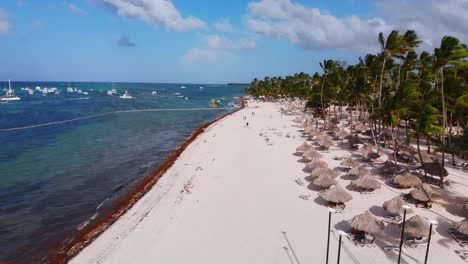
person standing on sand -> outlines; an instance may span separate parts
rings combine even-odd
[[[248,127],[249,126],[249,122],[246,122],[246,126]]]

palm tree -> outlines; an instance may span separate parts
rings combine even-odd
[[[326,79],[327,73],[328,75],[335,66],[335,62],[332,60],[324,60],[322,64],[322,62],[320,62],[320,67],[322,68],[323,72],[322,82],[321,89],[320,97],[322,109],[322,111],[325,111],[323,99],[323,95],[324,87]],[[325,119],[325,112],[324,114],[324,121]]]
[[[442,39],[440,47],[434,50],[435,58],[436,76],[439,75],[440,77],[440,91],[441,95],[442,115],[442,132],[441,134],[442,138],[441,142],[442,148],[442,159],[441,163],[443,169],[445,165],[445,136],[447,124],[447,116],[445,103],[444,82],[444,68],[448,66],[452,65],[458,61],[462,60],[467,57],[467,52],[465,47],[461,45],[458,39],[450,36],[446,36]],[[443,174],[441,169],[440,180],[440,184],[443,188]]]

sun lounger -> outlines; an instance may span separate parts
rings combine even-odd
[[[424,239],[419,240],[417,239],[408,239],[405,241],[405,245],[412,248],[424,247],[427,246],[427,241]]]
[[[374,242],[375,242],[375,239],[371,240],[356,240],[354,241],[355,245],[355,246],[363,248],[364,247],[375,248],[376,246]]]
[[[304,184],[302,180],[298,178],[294,181],[299,185],[302,186],[304,186]]]
[[[364,190],[360,191],[361,194],[366,195],[370,195],[375,194],[375,190],[371,191]]]
[[[399,247],[397,246],[384,246],[384,250],[389,252],[392,251],[399,251]]]
[[[402,217],[398,215],[399,216],[394,216],[388,215],[390,216],[385,216],[383,220],[385,222],[391,224],[400,224],[402,221]]]

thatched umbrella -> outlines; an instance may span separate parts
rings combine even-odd
[[[369,175],[369,170],[361,166],[358,166],[353,168],[347,173],[350,175],[358,176],[359,177],[367,175]]]
[[[295,117],[293,120],[294,123],[301,123],[302,121],[302,119],[298,117]]]
[[[429,184],[425,184],[424,182],[421,186],[416,189],[412,190],[410,193],[411,197],[412,197],[417,200],[423,202],[432,201],[432,196],[433,192]]]
[[[355,167],[359,166],[359,162],[358,161],[351,158],[348,158],[344,160],[340,163],[341,166],[350,167]]]
[[[343,138],[349,135],[350,135],[346,130],[342,129],[340,129],[337,133],[336,131],[336,136],[339,138]]]
[[[355,135],[351,137],[348,142],[349,142],[349,144],[353,145],[360,144],[364,144],[364,142],[356,135]]]
[[[402,207],[402,206],[408,204],[400,197],[398,196],[394,198],[383,203],[383,208],[388,212],[393,215],[399,215],[403,214],[404,210]]]
[[[466,219],[459,222],[454,225],[454,229],[458,231],[458,232],[463,234],[468,235],[468,219]]]
[[[425,172],[431,175],[438,176],[439,176],[441,171],[443,176],[448,176],[448,171],[444,168],[442,168],[442,166],[437,159],[430,163],[423,163],[421,167]]]
[[[402,174],[397,176],[393,179],[393,183],[397,185],[402,188],[409,188],[418,186],[422,184],[422,182],[420,178],[413,174],[407,171],[406,171]]]
[[[379,167],[380,171],[384,174],[394,174],[402,169],[400,166],[388,160],[387,160]]]
[[[352,184],[356,187],[365,190],[373,190],[378,189],[381,187],[381,183],[369,175],[365,175],[365,176],[359,178],[359,179],[352,181]]]
[[[307,163],[306,167],[312,170],[320,168],[328,168],[328,164],[325,162],[318,159],[313,159],[311,162]]]
[[[309,150],[305,151],[303,155],[301,156],[305,158],[312,159],[321,158],[322,156],[321,154],[317,152],[314,148],[310,148]]]
[[[355,130],[359,132],[368,130],[369,129],[366,125],[360,124],[356,126],[355,125]]]
[[[326,149],[328,149],[330,147],[334,145],[334,143],[332,139],[330,138],[324,138],[320,140],[319,139],[317,143],[322,147]]]
[[[304,143],[298,147],[296,149],[297,152],[304,152],[312,148],[312,146],[308,144],[308,143],[304,141]]]
[[[318,177],[322,175],[326,175],[332,178],[336,178],[338,176],[337,172],[329,168],[325,168],[321,167],[323,168],[316,168],[312,171],[310,175],[313,177]]]
[[[419,162],[424,164],[425,163],[432,163],[433,161],[432,157],[427,152],[423,151],[421,151],[421,153],[422,163],[420,157],[419,158],[419,153],[416,153],[413,155],[415,159],[419,161]]]
[[[348,223],[353,229],[361,231],[367,233],[372,234],[381,232],[384,228],[384,223],[378,219],[368,211],[364,213],[356,216],[349,220]]]
[[[351,194],[350,194],[341,187],[338,185],[333,185],[335,186],[331,188],[322,195],[322,196],[326,201],[334,203],[341,204],[350,201],[352,198]]]
[[[369,145],[365,145],[359,149],[358,152],[363,156],[367,155],[367,153],[371,151],[371,147]]]
[[[332,139],[329,135],[325,134],[322,133],[321,135],[317,136],[317,141],[323,141],[332,140]]]
[[[313,181],[313,184],[319,187],[324,188],[329,188],[332,186],[337,184],[337,182],[336,180],[332,178],[327,175],[321,175]]]
[[[405,228],[404,232],[406,237],[418,238],[421,237],[427,237],[429,232],[430,225],[428,221],[424,218],[418,215],[416,215],[408,219],[405,223]]]
[[[315,128],[311,126],[310,126],[306,128],[305,131],[308,134],[312,137],[320,135],[320,131]]]

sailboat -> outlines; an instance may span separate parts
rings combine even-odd
[[[123,99],[132,99],[133,97],[129,94],[128,93],[126,89],[125,94],[121,95],[120,98]]]
[[[9,79],[9,88],[6,92],[5,96],[0,97],[0,101],[17,101],[22,99],[14,94],[14,90],[11,87],[11,83]]]

